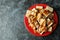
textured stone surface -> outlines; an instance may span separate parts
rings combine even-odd
[[[28,8],[29,7],[34,4],[41,3],[45,3],[53,7],[56,11],[58,15],[59,19],[60,20],[60,0],[0,0],[0,40],[60,40],[60,21],[59,22],[59,23],[56,29],[51,35],[44,37],[37,37],[30,34],[26,29],[23,22],[24,18],[23,20],[24,16],[24,15],[26,11]]]

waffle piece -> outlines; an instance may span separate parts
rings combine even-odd
[[[49,26],[53,25],[53,21],[48,18],[47,21],[47,27],[51,27]]]
[[[48,11],[53,12],[53,8],[49,6],[46,6],[45,10],[50,10]]]

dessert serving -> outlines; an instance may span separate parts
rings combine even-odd
[[[47,32],[52,32],[54,28],[55,25],[56,27],[56,24],[54,18],[55,14],[54,16],[54,12],[53,8],[47,5],[44,9],[44,7],[40,5],[37,5],[31,9],[29,9],[26,11],[26,15],[25,16],[27,17],[28,21],[29,28],[30,26],[32,28],[34,33],[40,33],[38,34],[42,35]]]

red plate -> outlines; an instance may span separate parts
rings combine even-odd
[[[33,29],[29,26],[28,20],[26,16],[24,16],[24,23],[28,31],[32,34],[36,36],[47,36],[51,34],[55,29],[58,23],[58,18],[56,12],[54,10],[53,14],[54,12],[54,21],[56,25],[53,26],[53,28],[52,32],[48,32],[48,31],[45,33],[41,35],[42,34],[36,33],[35,33]],[[35,8],[37,6],[43,6],[44,8],[48,5],[46,4],[36,4],[32,6],[28,9],[31,10],[33,8]]]

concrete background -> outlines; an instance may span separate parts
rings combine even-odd
[[[23,20],[24,16],[24,15],[26,11],[28,8],[29,7],[34,4],[39,3],[45,3],[51,6],[56,10],[59,20],[60,20],[60,5],[60,0],[0,0],[0,40],[60,40],[60,21],[59,21],[58,25],[56,29],[51,35],[44,37],[37,37],[32,35],[27,31],[23,22],[24,18]]]

